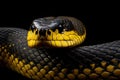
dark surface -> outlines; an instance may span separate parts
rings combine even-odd
[[[46,4],[47,3],[38,2],[38,4],[34,3],[30,4],[28,2],[23,4],[19,4],[19,7],[18,4],[13,5],[8,2],[9,3],[6,3],[1,7],[0,8],[0,27],[20,27],[26,29],[28,29],[34,19],[41,17],[52,16],[70,16],[75,17],[81,20],[85,25],[87,29],[87,36],[86,41],[82,44],[87,45],[96,44],[100,43],[107,42],[120,39],[119,34],[120,36],[119,26],[120,26],[119,22],[120,18],[118,6],[116,1],[116,3],[113,2],[109,3],[99,3],[99,5],[98,6],[98,2],[93,5],[89,3],[82,5],[81,4],[83,3],[74,4],[77,5],[73,7],[73,3],[68,5],[62,3],[64,3],[63,1],[60,5],[58,1],[56,5],[54,4],[50,4],[48,1],[49,5],[49,6],[46,6]],[[0,70],[0,80],[4,80],[8,78],[11,79],[16,80],[20,80],[17,78],[21,77],[21,76],[13,72],[8,70],[8,69],[3,68],[1,69]],[[54,6],[51,7],[51,5],[52,5]],[[29,6],[27,5],[28,3],[29,5]],[[6,7],[5,7],[6,5],[8,6]],[[17,3],[19,3],[18,1]],[[8,5],[6,4],[10,4]],[[45,5],[46,7],[45,9]],[[94,7],[91,7],[92,6]],[[58,8],[59,7],[61,8]]]
[[[79,19],[83,22],[86,27],[87,31],[87,37],[85,42],[86,44],[84,45],[94,44],[106,42],[120,39],[119,34],[120,36],[119,28],[120,24],[119,23],[119,15],[109,15],[105,14],[101,15],[95,14],[95,15],[93,14],[91,15],[77,15],[79,16],[71,15],[63,15],[66,16],[71,16]],[[20,27],[25,29],[29,29],[29,27],[30,27],[33,20],[37,18],[49,16],[51,15],[47,15],[39,14],[40,15],[35,14],[27,15],[28,14],[22,15],[19,14],[10,16],[6,15],[2,16],[0,24],[0,28],[1,26],[6,27]],[[54,15],[54,14],[51,16],[62,16],[58,14],[59,15]]]

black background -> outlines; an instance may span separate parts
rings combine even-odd
[[[27,29],[29,28],[33,20],[37,18],[49,16],[70,16],[75,17],[79,19],[83,22],[86,27],[87,31],[87,37],[85,42],[86,44],[84,45],[95,44],[100,43],[107,42],[120,39],[119,38],[120,32],[119,33],[119,28],[120,24],[119,23],[120,19],[119,10],[119,6],[116,1],[116,3],[110,2],[112,3],[99,3],[87,4],[83,4],[82,6],[82,2],[80,5],[80,1],[77,5],[77,2],[72,4],[76,4],[75,5],[69,4],[66,5],[65,3],[57,4],[50,4],[48,1],[49,5],[48,6],[43,3],[39,3],[37,4],[35,3],[27,5],[25,4],[27,3],[21,4],[10,5],[6,7],[2,6],[1,8],[2,8],[0,12],[0,27],[19,27]]]
[[[85,2],[84,4],[81,2],[76,3],[72,2],[73,3],[65,2],[67,3],[63,2],[60,3],[59,1],[55,3],[52,3],[52,4],[46,1],[47,2],[40,2],[36,3],[32,2],[33,3],[25,2],[21,3],[17,2],[19,4],[12,4],[8,2],[3,4],[0,8],[0,27],[20,27],[25,29],[29,29],[29,27],[34,19],[42,17],[51,16],[70,16],[75,17],[79,19],[83,22],[86,27],[87,31],[87,37],[84,43],[82,44],[87,45],[91,45],[96,44],[118,40],[120,39],[120,28],[119,30],[120,24],[119,5],[118,6],[117,2],[110,2],[112,3],[106,2],[96,2],[92,3],[92,4],[88,2],[88,3]],[[1,76],[4,75],[7,77],[11,78],[11,77],[7,75],[12,74],[14,75],[14,73],[7,71],[7,73],[3,73],[4,70],[0,70],[2,71],[2,74],[0,73]]]

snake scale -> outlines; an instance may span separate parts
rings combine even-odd
[[[68,17],[60,16],[60,17],[53,18],[55,17],[49,17],[41,18],[34,20],[30,30],[27,30],[19,28],[8,28],[6,27],[0,28],[0,63],[13,70],[30,79],[37,80],[105,80],[116,80],[120,78],[120,41],[118,40],[111,42],[100,44],[88,46],[79,46],[79,43],[80,44],[84,41],[86,33],[84,26],[80,21],[74,18],[70,17]]]

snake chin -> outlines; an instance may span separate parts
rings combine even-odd
[[[40,46],[44,47],[42,46],[46,47],[55,48],[53,47],[59,48],[72,47],[73,47],[80,44],[81,43],[83,43],[77,40],[29,40],[28,42],[28,46],[31,47],[35,47],[39,46],[42,47]]]

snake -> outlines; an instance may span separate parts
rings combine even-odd
[[[1,27],[0,30],[0,64],[4,65],[9,69],[29,79],[36,80],[113,80],[120,79],[120,40],[115,40],[115,41],[97,44],[92,45],[88,45],[82,46],[82,43],[85,41],[86,37],[86,30],[85,26],[82,21],[76,18],[68,16],[59,16],[55,17],[51,16],[50,17],[46,17],[40,18],[33,20],[33,21],[29,29],[29,30],[24,29],[20,28]]]

